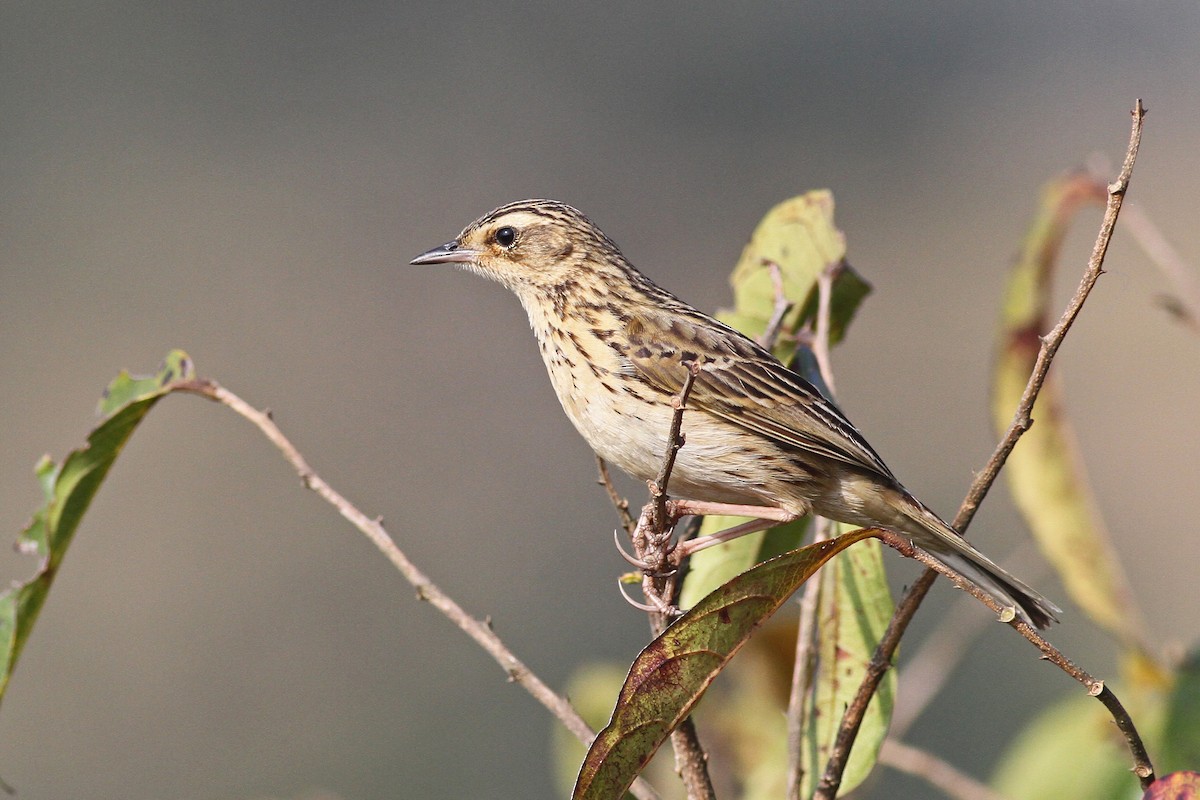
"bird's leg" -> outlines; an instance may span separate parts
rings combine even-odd
[[[670,513],[674,518],[685,514],[742,516],[751,517],[749,521],[717,533],[679,543],[674,549],[671,555],[672,562],[677,564],[684,558],[698,551],[717,544],[735,539],[743,535],[767,529],[797,519],[798,515],[780,508],[760,506],[719,503],[703,501],[675,500],[670,502]]]

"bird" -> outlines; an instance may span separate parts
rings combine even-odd
[[[692,383],[682,418],[682,441],[668,486],[670,496],[692,502],[692,508],[758,517],[757,530],[811,513],[861,527],[881,526],[894,531],[973,584],[1018,619],[1044,630],[1062,610],[972,546],[953,528],[908,491],[837,405],[759,344],[659,287],[629,262],[615,243],[575,207],[554,200],[532,199],[502,205],[466,226],[456,238],[412,258],[412,265],[453,264],[497,282],[515,294],[525,310],[557,397],[571,422],[597,455],[640,481],[654,480],[662,464],[677,400],[690,372]]]

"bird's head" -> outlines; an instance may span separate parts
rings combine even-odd
[[[525,200],[500,207],[470,224],[453,240],[420,254],[410,262],[415,265],[451,263],[461,265],[508,287],[524,300],[536,295],[545,295],[611,271],[623,272],[628,266],[616,245],[579,211],[565,204],[548,200]]]

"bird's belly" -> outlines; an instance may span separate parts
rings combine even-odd
[[[786,456],[761,438],[699,410],[685,411],[682,420],[683,445],[678,453],[667,488],[668,494],[681,498],[719,502],[790,507],[795,504],[784,499],[795,493],[786,486],[795,479],[795,467]],[[617,405],[569,394],[560,398],[575,427],[598,455],[638,480],[655,480],[662,467],[674,411],[664,403],[638,403]]]

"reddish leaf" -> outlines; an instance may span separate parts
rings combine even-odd
[[[1165,776],[1155,781],[1144,793],[1142,800],[1195,800],[1200,797],[1200,773],[1192,771],[1180,771]]]

